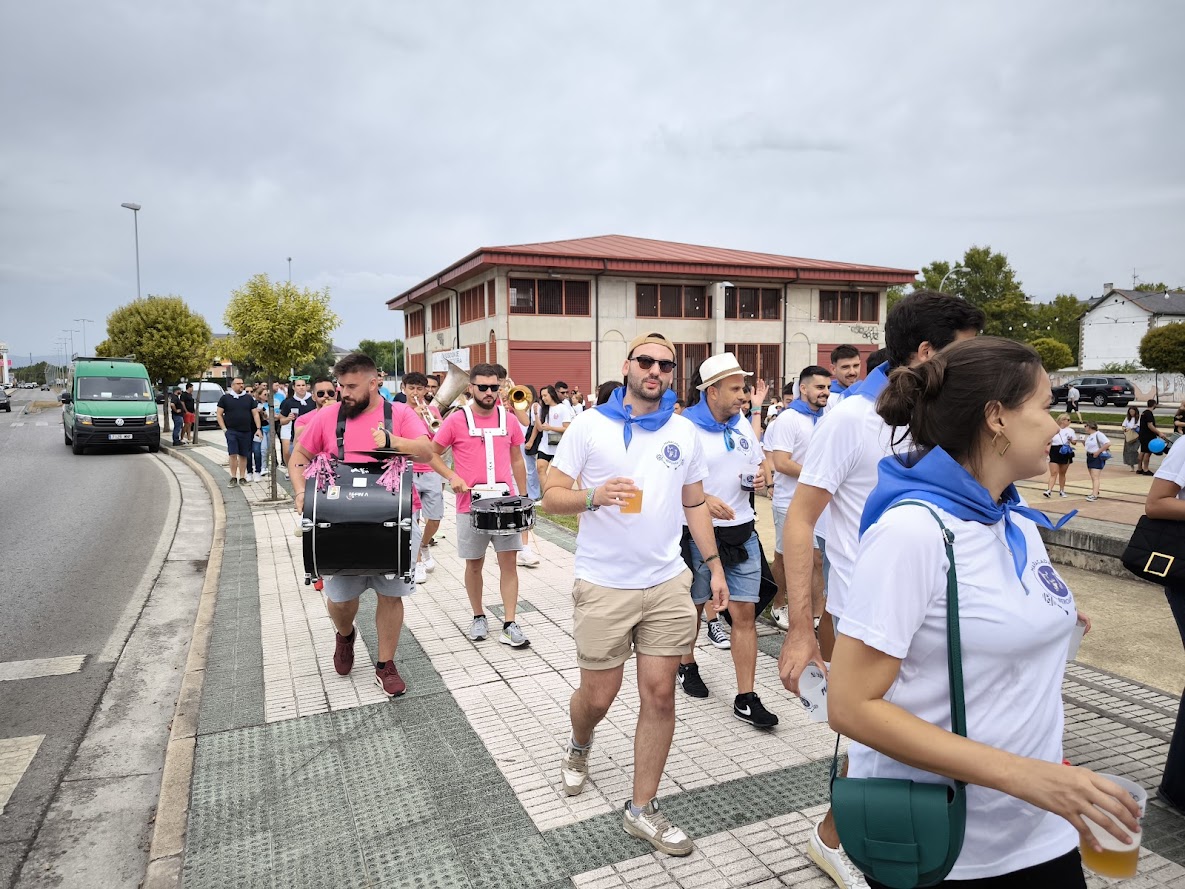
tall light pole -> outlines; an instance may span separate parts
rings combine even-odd
[[[73,340],[73,333],[77,331],[69,329],[62,329],[62,334],[67,334],[69,338],[70,350],[70,354],[71,360],[75,353],[74,345]],[[62,341],[65,342],[65,339]]]
[[[288,269],[288,283],[291,284],[291,271],[292,257],[287,257]]]
[[[83,353],[86,354],[87,350],[86,339],[86,324],[95,322],[91,319],[87,319],[81,318],[79,319],[73,319],[74,321],[82,324]]]
[[[938,290],[940,292],[945,292],[943,289],[945,282],[949,276],[958,271],[965,270],[960,265],[955,265],[941,278]]]
[[[140,276],[140,267],[138,247],[138,213],[141,209],[141,205],[134,203],[126,202],[121,204],[122,207],[133,211],[134,219],[135,243],[136,266],[137,282],[137,298],[139,299],[141,295]]]

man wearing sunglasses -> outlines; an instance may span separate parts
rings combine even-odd
[[[526,470],[521,446],[525,440],[521,426],[499,401],[500,379],[506,372],[497,365],[482,363],[474,366],[469,373],[471,402],[445,417],[431,443],[438,458],[448,447],[452,447],[454,467],[450,470],[438,459],[433,464],[450,485],[456,496],[458,556],[465,560],[465,585],[473,616],[468,637],[476,643],[488,637],[488,621],[484,612],[482,571],[487,548],[493,545],[499,568],[501,597],[504,610],[500,642],[514,648],[524,648],[530,644],[516,620],[518,594],[517,555],[522,547],[521,535],[495,535],[475,528],[470,524],[471,488],[484,498],[526,493]]]
[[[669,855],[682,856],[693,852],[692,840],[660,812],[655,798],[675,727],[674,692],[680,658],[691,650],[698,632],[697,614],[690,595],[692,576],[680,553],[681,529],[685,523],[702,555],[716,609],[728,607],[728,586],[716,547],[703,484],[708,472],[694,424],[674,412],[675,348],[663,335],[651,333],[632,340],[622,369],[627,384],[614,390],[606,402],[577,416],[561,441],[545,483],[543,508],[552,514],[581,515],[576,547],[573,627],[581,684],[570,700],[571,736],[561,763],[561,779],[567,795],[580,794],[587,781],[594,730],[619,693],[626,661],[636,652],[640,706],[634,743],[635,757],[632,795],[623,812],[623,829]]]
[[[299,443],[303,430],[316,415],[318,410],[336,401],[336,390],[334,384],[326,379],[319,379],[313,385],[313,399],[314,409],[299,415],[294,424],[294,445]]]

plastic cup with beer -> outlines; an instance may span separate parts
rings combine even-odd
[[[812,663],[804,671],[800,677],[798,687],[800,699],[804,707],[808,712],[810,721],[816,723],[827,723],[827,680],[824,672]]]
[[[1132,843],[1125,844],[1087,817],[1086,823],[1091,833],[1101,846],[1103,851],[1097,853],[1089,843],[1079,841],[1083,864],[1100,875],[1116,878],[1132,877],[1136,875],[1142,836],[1141,830],[1131,833]],[[1110,774],[1099,775],[1117,784],[1127,791],[1138,805],[1141,819],[1145,813],[1147,801],[1147,791],[1139,785],[1123,777]],[[1111,814],[1099,810],[1100,814],[1119,823]]]
[[[752,471],[739,473],[741,490],[747,492],[753,492],[755,489],[755,483],[756,473]]]
[[[642,512],[643,494],[643,485],[641,479],[633,479],[633,483],[637,489],[635,492],[620,495],[625,501],[620,508],[621,514],[638,514]]]
[[[1084,620],[1079,619],[1076,624],[1069,642],[1067,656],[1067,661],[1073,661],[1076,657],[1086,631],[1086,624]]]

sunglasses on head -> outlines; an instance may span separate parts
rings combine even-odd
[[[325,390],[316,390],[314,394],[319,397],[333,396],[336,393],[331,389],[327,389]]]
[[[637,356],[630,359],[636,361],[643,370],[649,370],[657,363],[661,372],[665,373],[669,373],[674,371],[676,367],[676,362],[672,360],[661,360],[646,356]]]
[[[485,392],[491,392],[496,391],[500,388],[500,384],[473,384],[478,391]]]

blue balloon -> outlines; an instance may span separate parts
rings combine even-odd
[[[1162,454],[1166,449],[1166,442],[1162,439],[1158,438],[1151,441],[1148,445],[1148,450],[1153,454]]]

